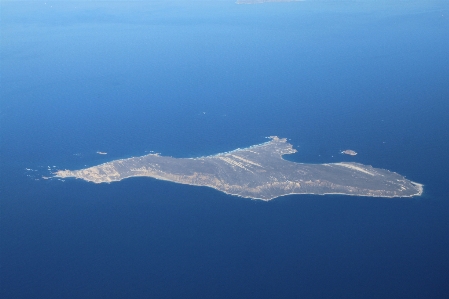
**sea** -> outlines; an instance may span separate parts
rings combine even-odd
[[[449,298],[449,2],[445,0],[376,1],[309,1],[239,5],[232,1],[0,1],[0,298],[325,298]],[[266,142],[269,135],[286,138],[298,152],[283,157],[291,162],[310,163],[355,162],[393,171],[425,186],[423,196],[408,198],[380,198],[337,195],[288,195],[267,202],[227,195],[211,188],[184,185],[142,177],[106,184],[94,184],[80,180],[53,178],[55,170],[79,169],[114,160],[156,152],[170,157],[187,158],[211,155]],[[341,155],[346,148],[358,152],[356,156]]]

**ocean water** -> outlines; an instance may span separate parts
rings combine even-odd
[[[449,2],[417,0],[392,3],[385,1],[313,1],[237,6],[233,1],[49,2],[1,2],[0,90],[0,298],[449,298],[449,58]],[[214,154],[265,142],[271,134],[287,138],[299,152],[283,158],[302,163],[353,161],[394,171],[425,185],[422,197],[393,199],[340,196],[291,195],[264,202],[226,195],[210,188],[181,185],[147,178],[134,178],[111,184],[97,185],[78,180],[42,179],[56,169],[78,169],[112,160],[155,152],[176,157],[193,157]],[[343,149],[355,149],[359,155],[352,157],[339,154]]]

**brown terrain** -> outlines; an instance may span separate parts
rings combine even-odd
[[[199,186],[207,186],[226,193],[247,198],[259,199],[267,201],[277,197],[292,194],[341,194],[361,196],[384,197],[408,197],[422,195],[422,185],[415,183],[396,173],[366,165],[349,162],[322,164],[305,164],[292,162],[282,159],[283,155],[297,152],[287,140],[272,136],[270,141],[257,145],[211,156],[195,158],[175,158],[151,154],[143,156],[117,160],[80,170],[60,170],[55,173],[55,177],[64,178],[73,177],[96,183],[108,183],[134,177],[149,177],[184,184]]]

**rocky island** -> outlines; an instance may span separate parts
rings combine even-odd
[[[357,152],[347,149],[349,150],[345,150],[340,153],[353,156],[357,155]]]
[[[267,201],[277,197],[292,194],[341,194],[359,196],[384,197],[408,197],[421,195],[423,191],[422,185],[411,181],[396,173],[366,165],[350,162],[322,164],[306,164],[287,161],[281,157],[286,154],[291,154],[297,152],[286,139],[271,136],[270,141],[257,145],[220,154],[196,158],[175,158],[153,154],[125,159],[116,160],[88,168],[77,170],[60,170],[55,173],[55,177],[64,178],[77,178],[96,183],[108,183],[134,177],[149,177],[184,184],[199,186],[207,186],[229,194],[247,198],[258,199]]]

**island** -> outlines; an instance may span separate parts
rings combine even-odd
[[[177,158],[155,154],[116,160],[88,168],[77,170],[60,170],[55,172],[54,176],[60,178],[76,178],[95,183],[109,183],[133,177],[148,177],[183,184],[210,187],[228,194],[242,197],[267,201],[282,196],[293,194],[340,194],[358,196],[385,197],[409,197],[422,195],[423,185],[411,181],[396,173],[366,165],[352,162],[329,163],[323,164],[307,164],[288,161],[283,159],[282,155],[291,154],[297,152],[286,139],[275,136],[271,136],[267,142],[249,147],[209,156],[194,158]]]
[[[349,150],[344,150],[340,153],[353,156],[357,155],[357,152],[347,149]]]

